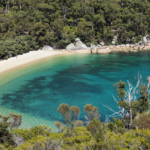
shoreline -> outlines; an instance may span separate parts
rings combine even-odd
[[[38,50],[36,51],[31,51],[27,53],[21,55],[17,55],[19,56],[8,58],[10,59],[0,61],[0,75],[5,74],[3,73],[7,73],[6,72],[19,67],[30,64],[35,62],[46,58],[55,56],[63,54],[68,54],[63,51],[56,51],[48,50],[46,51],[42,50]]]
[[[97,48],[93,49],[89,48],[85,50],[82,50],[68,51],[64,49],[60,50],[43,50],[31,51],[27,53],[21,55],[15,56],[17,57],[12,57],[6,60],[1,60],[0,63],[0,75],[2,75],[13,69],[26,65],[39,61],[46,58],[50,58],[54,56],[60,55],[77,54],[93,54],[97,53],[102,54],[106,53],[108,54],[114,52],[136,52],[141,51],[150,50],[150,46],[148,46],[145,48],[141,50],[129,49],[121,49],[119,48],[117,49],[118,46],[113,46],[113,49],[111,46],[107,46],[104,48],[100,48],[102,49]]]
[[[90,49],[84,50],[68,51],[67,51],[63,49],[61,50],[43,50],[31,51],[27,53],[20,55],[19,55],[15,57],[8,58],[7,60],[1,60],[0,63],[0,76],[12,70],[13,69],[27,65],[39,61],[43,59],[49,58],[60,55],[65,55],[78,53],[80,54],[84,54],[84,53],[88,54],[92,53],[90,51]]]

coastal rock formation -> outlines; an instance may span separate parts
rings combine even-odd
[[[146,43],[147,43],[147,39],[145,35],[142,39],[143,42]]]
[[[114,36],[112,41],[111,44],[114,45],[116,44],[117,40],[117,36]]]
[[[71,44],[67,45],[66,50],[76,50],[76,48],[74,44],[73,43],[69,43]]]
[[[48,45],[44,45],[46,46],[43,46],[42,50],[52,50],[54,49],[50,46]]]
[[[76,38],[75,41],[75,47],[78,49],[86,49],[88,47],[83,43],[82,42],[79,38]]]
[[[105,44],[102,40],[100,43],[101,46],[104,46]]]
[[[112,41],[112,45],[108,46],[105,46],[105,44],[102,40],[99,45],[97,45],[91,44],[91,47],[88,49],[86,45],[83,43],[82,42],[79,38],[76,38],[74,42],[68,45],[67,44],[66,50],[71,51],[79,50],[83,50],[85,52],[86,49],[88,51],[86,52],[97,53],[102,53],[117,52],[117,51],[124,52],[135,52],[139,51],[146,50],[150,49],[150,36],[146,35],[147,36],[144,36],[140,42],[133,44],[126,44],[116,45],[117,40],[117,36],[114,36]],[[134,36],[132,39],[133,40],[135,40]]]
[[[115,46],[116,45],[105,46],[99,47],[92,44],[91,45],[90,52],[93,53],[103,53],[107,52],[105,53],[114,52],[119,52],[117,51],[122,52],[135,52],[139,51],[148,50],[150,49],[150,44],[148,43],[141,42],[143,43],[141,44],[138,43],[134,44],[123,44]]]
[[[82,42],[79,38],[76,38],[74,42],[69,44],[68,46],[67,44],[66,50],[76,50],[87,49],[87,46],[83,43]]]

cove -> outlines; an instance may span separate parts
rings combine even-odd
[[[102,122],[105,121],[105,115],[109,116],[113,113],[101,104],[109,105],[113,109],[117,111],[117,105],[112,96],[113,94],[117,98],[113,85],[120,80],[126,82],[128,79],[134,86],[136,82],[135,78],[139,72],[143,77],[144,83],[148,75],[150,77],[150,51],[142,51],[144,52],[130,53],[122,53],[100,54],[74,54],[58,56],[50,58],[16,69],[10,71],[6,74],[0,76],[0,114],[7,115],[11,112],[18,113],[23,115],[23,121],[22,128],[27,127],[31,127],[37,125],[41,125],[46,124],[46,125],[55,129],[54,122],[58,120],[63,122],[63,118],[61,116],[57,111],[58,106],[62,103],[66,103],[70,106],[77,105],[81,110],[80,119],[85,121],[84,116],[84,106],[87,104],[92,104],[98,107],[100,112],[101,116],[100,118]]]

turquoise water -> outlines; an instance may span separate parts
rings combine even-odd
[[[54,121],[63,121],[62,117],[57,111],[58,106],[62,103],[66,103],[70,105],[70,106],[74,105],[78,106],[81,110],[80,119],[84,121],[84,106],[87,104],[92,104],[98,107],[101,115],[101,121],[105,121],[105,115],[109,115],[113,113],[102,105],[103,104],[108,105],[115,110],[117,110],[116,102],[112,99],[112,94],[117,98],[113,85],[120,80],[125,81],[129,80],[134,86],[135,82],[135,78],[139,71],[143,77],[143,82],[150,74],[150,54],[149,50],[144,52],[132,53],[125,53],[103,54],[100,55],[96,54],[74,54],[63,56],[58,56],[47,59],[21,68],[10,72],[0,77],[0,114],[7,115],[11,112],[23,114],[23,123],[22,127],[28,126],[28,127],[45,124],[50,127],[54,128]]]

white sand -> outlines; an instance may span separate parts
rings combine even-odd
[[[0,61],[0,74],[2,74],[4,72],[9,70],[10,69],[18,67],[24,65],[28,64],[33,62],[44,58],[53,56],[62,54],[66,54],[81,53],[91,53],[90,49],[86,49],[88,50],[78,50],[74,51],[58,50],[45,50],[31,51],[25,54],[19,55],[16,57],[8,58],[10,59]],[[109,49],[102,49],[97,52],[102,53],[108,53],[112,51]]]
[[[0,61],[0,75],[3,71],[4,72],[10,69],[24,65],[38,60],[48,57],[60,54],[63,54],[68,53],[63,50],[59,51],[45,50],[39,50],[37,51],[31,51],[25,54],[21,55],[19,55],[16,57],[8,58],[10,59]]]

